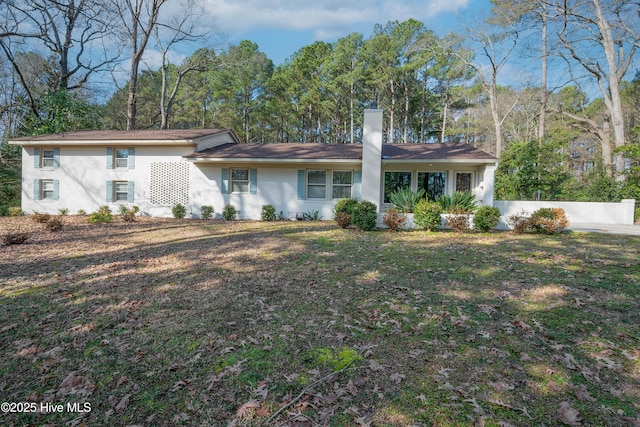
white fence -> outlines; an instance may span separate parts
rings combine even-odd
[[[502,214],[501,227],[506,227],[506,219],[511,215],[524,211],[531,213],[536,210],[542,208],[560,208],[564,209],[570,224],[587,223],[628,225],[634,225],[634,218],[635,200],[631,199],[626,199],[618,203],[582,202],[535,201],[494,201],[494,206],[499,208]]]

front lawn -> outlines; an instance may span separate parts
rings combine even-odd
[[[567,425],[624,426],[640,424],[640,237],[571,233],[557,236],[434,232],[363,232],[339,229],[333,222],[236,222],[140,218],[136,223],[88,224],[84,218],[67,217],[64,230],[50,233],[26,218],[0,218],[0,235],[21,225],[36,230],[27,244],[0,246],[0,395],[4,403],[0,425],[68,425],[359,426],[518,426]]]

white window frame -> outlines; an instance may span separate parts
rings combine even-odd
[[[113,181],[112,188],[113,193],[112,197],[112,201],[116,203],[121,202],[127,203],[129,199],[129,181]],[[124,191],[123,191],[117,187],[124,185]],[[124,195],[124,198],[118,198],[119,195]]]
[[[40,181],[40,200],[55,200],[55,187],[54,180],[50,179],[44,179]],[[46,194],[50,194],[49,198]]]
[[[244,194],[248,194],[250,191],[250,176],[251,172],[249,168],[230,168],[229,173],[229,193]],[[234,171],[246,171],[246,179],[234,179]],[[234,188],[234,183],[240,185],[240,191],[236,191]],[[246,189],[247,190],[243,189],[243,185],[246,185]]]
[[[473,171],[457,170],[459,171],[454,171],[453,178],[453,190],[456,191],[461,191],[459,190],[458,189],[458,174],[469,174],[470,176],[470,187],[469,191],[474,193],[475,183],[475,172]]]
[[[327,170],[319,169],[308,169],[306,172],[306,198],[313,200],[327,200],[327,181],[328,175]],[[319,172],[324,173],[324,183],[312,183],[309,178],[311,172]],[[310,196],[310,191],[309,191],[311,187],[316,188],[324,188],[324,197],[314,197]]]
[[[113,169],[128,169],[129,165],[129,148],[123,148],[113,147]],[[123,152],[126,153],[125,157],[118,157],[119,152]]]
[[[332,181],[331,198],[334,199],[350,198],[352,195],[352,191],[354,180],[354,174],[352,170],[332,170]],[[349,184],[344,184],[336,183],[335,180],[336,173],[348,173],[350,177]],[[348,195],[343,195],[335,196],[335,190],[339,188],[341,189],[344,188],[348,188]]]
[[[53,148],[43,148],[39,151],[41,152],[40,157],[40,167],[44,169],[52,169],[54,168],[55,160],[55,149]],[[51,155],[49,156],[45,156],[48,151]]]

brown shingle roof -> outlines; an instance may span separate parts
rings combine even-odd
[[[27,141],[31,142],[44,141],[111,141],[113,142],[122,141],[191,141],[203,137],[230,131],[226,129],[194,129],[192,130],[134,130],[130,131],[114,130],[81,130],[54,134],[14,138],[10,141]]]
[[[245,159],[316,160],[362,160],[362,144],[285,143],[279,144],[237,144],[229,143],[191,154],[184,157],[194,159]],[[382,157],[386,160],[463,160],[496,161],[496,158],[467,144],[383,144]]]

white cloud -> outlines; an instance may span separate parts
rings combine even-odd
[[[319,37],[351,32],[349,28],[363,24],[385,23],[391,20],[402,21],[413,18],[424,22],[446,12],[456,13],[466,8],[472,0],[317,0],[313,2],[302,2],[298,0],[272,0],[267,2],[263,0],[205,0],[207,13],[214,18],[217,29],[228,34],[234,35],[254,30],[274,29],[281,30],[312,30]]]

